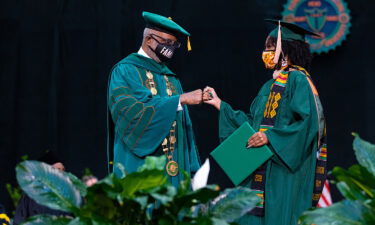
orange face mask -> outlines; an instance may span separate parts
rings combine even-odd
[[[273,62],[275,55],[275,51],[263,51],[262,55],[262,59],[264,63],[266,68],[269,69],[274,69],[276,65],[277,64]]]

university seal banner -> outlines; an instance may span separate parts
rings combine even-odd
[[[284,5],[284,11],[282,12],[283,20],[294,23],[319,34],[321,37],[314,37],[308,36],[307,41],[311,46],[311,51],[314,53],[318,53],[327,52],[334,49],[344,41],[349,33],[350,23],[350,12],[347,7],[346,3],[342,0],[288,0],[287,4]]]

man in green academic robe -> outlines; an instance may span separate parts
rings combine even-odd
[[[264,201],[236,222],[242,225],[296,225],[301,213],[314,206],[319,199],[325,176],[325,165],[326,147],[324,143],[325,131],[324,117],[318,94],[309,74],[303,67],[309,67],[311,56],[309,50],[309,46],[305,41],[305,35],[311,33],[295,25],[281,22],[278,29],[272,31],[267,38],[263,58],[266,68],[274,70],[273,78],[264,84],[252,103],[248,114],[241,111],[233,110],[231,106],[219,98],[213,88],[207,87],[204,91],[204,101],[220,110],[219,121],[219,131],[220,139],[224,140],[246,121],[255,129],[260,131],[249,138],[248,145],[249,151],[254,147],[268,145],[275,155],[240,185],[250,188],[260,196]]]
[[[190,35],[186,30],[170,19],[153,13],[143,12],[143,17],[146,22],[142,45],[137,53],[133,53],[124,58],[113,67],[108,84],[109,136],[108,145],[114,145],[108,147],[110,164],[113,164],[113,172],[118,176],[122,176],[122,166],[128,174],[135,171],[144,163],[145,157],[163,155],[167,157],[166,171],[173,185],[177,186],[183,178],[182,170],[191,173],[196,171],[199,167],[199,158],[187,105],[194,105],[202,103],[202,90],[193,91],[188,93],[184,93],[177,75],[169,69],[165,63],[172,58],[174,51],[181,46],[177,39],[179,35]]]

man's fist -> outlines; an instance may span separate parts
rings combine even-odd
[[[180,100],[181,104],[194,105],[201,104],[202,102],[202,98],[203,94],[201,89],[197,89],[197,90],[191,92],[185,93],[180,95]]]

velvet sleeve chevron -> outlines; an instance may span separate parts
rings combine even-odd
[[[179,96],[167,97],[161,97],[157,96],[153,97],[148,89],[144,87],[136,69],[133,65],[122,64],[114,68],[111,75],[111,80],[109,88],[109,92],[108,107],[111,113],[112,120],[115,126],[115,133],[132,152],[139,157],[143,157],[153,153],[167,135],[172,123],[176,117],[176,109],[178,104]]]
[[[151,106],[146,106],[141,102],[131,95],[130,89],[127,87],[119,87],[114,89],[110,100],[110,109],[112,117],[114,124],[116,124],[115,128],[116,132],[122,136],[122,140],[131,148],[135,147],[138,137],[140,137],[148,125],[151,121],[155,113],[155,109]],[[131,126],[134,122],[136,126]]]

